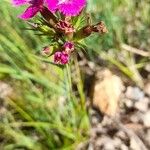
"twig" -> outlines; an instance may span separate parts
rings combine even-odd
[[[144,57],[150,57],[150,52],[147,52],[143,50],[132,47],[126,44],[122,44],[121,47],[123,49],[130,52],[135,53],[135,54],[140,55]]]

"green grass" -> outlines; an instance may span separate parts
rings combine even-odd
[[[109,33],[104,36],[100,36],[98,35],[88,39],[87,40],[89,50],[89,54],[94,62],[93,52],[100,54],[101,58],[105,60],[110,64],[117,67],[120,71],[138,85],[142,87],[143,83],[142,82],[142,77],[140,73],[141,68],[136,67],[144,63],[145,66],[149,61],[149,57],[139,57],[138,59],[131,53],[122,49],[122,44],[126,44],[136,48],[144,50],[150,53],[149,47],[150,47],[149,37],[150,31],[149,26],[150,28],[149,12],[150,14],[150,4],[149,0],[132,0],[134,1],[127,0],[123,1],[119,0],[112,0],[111,2],[108,0],[105,1],[101,0],[89,1],[88,10],[90,11],[94,22],[99,22],[97,21],[102,20],[106,23]],[[94,49],[92,48],[94,44]]]
[[[27,26],[24,22],[16,18],[18,12],[15,11],[7,1],[0,2],[1,7],[0,12],[1,14],[0,19],[3,20],[0,24],[1,29],[0,32],[0,79],[10,84],[13,89],[13,96],[5,99],[4,104],[7,110],[4,116],[0,120],[1,121],[0,126],[2,141],[0,145],[0,149],[4,149],[9,150],[22,148],[34,150],[53,149],[72,149],[77,146],[78,143],[86,139],[89,125],[87,115],[83,105],[80,105],[80,97],[76,97],[72,90],[71,92],[68,73],[69,69],[62,69],[51,64],[51,60],[43,58],[38,54],[44,44],[48,43],[48,39],[42,37],[38,38],[32,31],[24,30]],[[84,95],[82,88],[80,88],[81,95]],[[82,87],[81,81],[79,87]]]
[[[89,130],[89,123],[87,114],[85,108],[85,94],[83,90],[83,82],[81,78],[80,70],[76,61],[76,70],[71,75],[69,65],[65,70],[51,64],[51,59],[44,58],[40,56],[40,51],[42,47],[46,45],[49,41],[47,38],[34,35],[33,31],[25,30],[25,28],[29,25],[15,17],[22,11],[12,7],[6,0],[1,0],[0,5],[0,80],[9,84],[10,84],[13,89],[13,93],[11,97],[4,99],[0,99],[0,103],[6,110],[4,115],[0,116],[0,149],[8,150],[21,149],[38,150],[69,149],[67,150],[75,149],[78,144],[87,139]],[[125,43],[135,47],[147,50],[150,46],[148,38],[150,32],[149,28],[150,24],[149,16],[150,10],[149,0],[136,1],[124,0],[126,1],[118,0],[107,1],[100,0],[89,1],[88,10],[92,13],[93,22],[97,22],[101,20],[105,21],[109,31],[109,33],[103,36],[94,35],[86,40],[88,53],[91,61],[94,61],[95,54],[100,56],[107,62],[109,67],[114,66],[133,81],[140,85],[141,76],[139,73],[140,69],[147,63],[148,58],[141,58],[135,61],[135,57],[130,53],[121,49],[121,44]],[[71,87],[73,77],[79,80],[76,84],[77,88],[76,92],[73,91]],[[119,55],[123,56],[124,60],[120,59]],[[133,67],[131,68],[131,63]]]

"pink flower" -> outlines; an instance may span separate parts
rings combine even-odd
[[[63,65],[68,63],[69,59],[69,55],[63,51],[61,51],[63,52],[59,51],[55,53],[54,56],[54,62],[58,64],[63,64]]]
[[[62,48],[63,51],[59,51],[55,52],[54,57],[54,62],[58,64],[63,64],[63,65],[68,63],[69,62],[69,58],[71,53],[74,49],[74,43],[69,41],[65,42],[65,43]]]
[[[41,11],[44,1],[45,0],[12,0],[12,4],[15,6],[19,6],[27,4],[29,4],[29,7],[23,12],[24,13],[20,15],[19,18],[26,20],[30,19],[36,15],[39,11]]]
[[[46,0],[48,5],[49,10],[53,12],[56,12],[54,11],[58,10],[62,13],[67,16],[74,16],[78,15],[85,6],[86,4],[86,0]]]

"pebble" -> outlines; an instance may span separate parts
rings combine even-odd
[[[149,98],[146,97],[144,98],[140,101],[137,101],[134,106],[135,106],[135,108],[142,112],[146,112],[148,110]]]
[[[121,143],[120,149],[123,150],[129,150],[129,149],[126,145],[122,144]]]
[[[115,137],[113,142],[114,142],[115,147],[120,147],[120,146],[122,143],[121,139],[120,139],[116,137]]]
[[[129,99],[124,99],[124,104],[125,102],[126,107],[131,108],[133,107],[133,101]]]
[[[150,63],[145,66],[146,71],[150,72]]]
[[[125,94],[128,99],[129,99],[138,100],[136,101],[143,99],[144,97],[144,92],[140,90],[141,89],[137,87],[133,87],[129,86],[127,89],[126,93]]]
[[[134,114],[130,116],[130,120],[134,123],[138,123],[143,119],[141,119],[143,114],[141,112],[138,112],[134,113]]]
[[[131,138],[130,143],[130,148],[133,150],[141,150],[138,143],[136,142],[134,138]]]
[[[146,112],[143,116],[143,122],[146,127],[150,127],[150,110]]]
[[[109,138],[106,136],[105,136],[101,138],[98,138],[95,144],[97,147],[103,147],[104,150],[115,150],[115,148],[114,141],[110,138]]]
[[[126,133],[121,130],[117,132],[116,136],[122,140],[125,140],[127,137]]]
[[[98,124],[99,122],[98,118],[95,116],[94,115],[91,119],[91,123],[93,126]]]
[[[146,94],[148,94],[150,97],[150,82],[148,82],[145,86],[144,90]]]

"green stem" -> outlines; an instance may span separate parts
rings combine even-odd
[[[72,86],[71,73],[70,66],[68,63],[64,69],[64,78],[66,82],[67,91],[68,93],[67,92],[68,98],[70,100],[72,96],[71,97],[72,90]]]
[[[74,59],[75,67],[78,78],[77,88],[80,96],[81,101],[81,105],[82,109],[86,110],[85,109],[86,107],[85,106],[85,96],[83,86],[84,88],[83,84],[80,70],[79,64],[77,58],[76,54],[74,57]]]
[[[69,85],[69,89],[71,93],[72,91],[72,86],[71,73],[71,69],[69,64],[68,63],[66,69],[67,67],[67,74]]]

